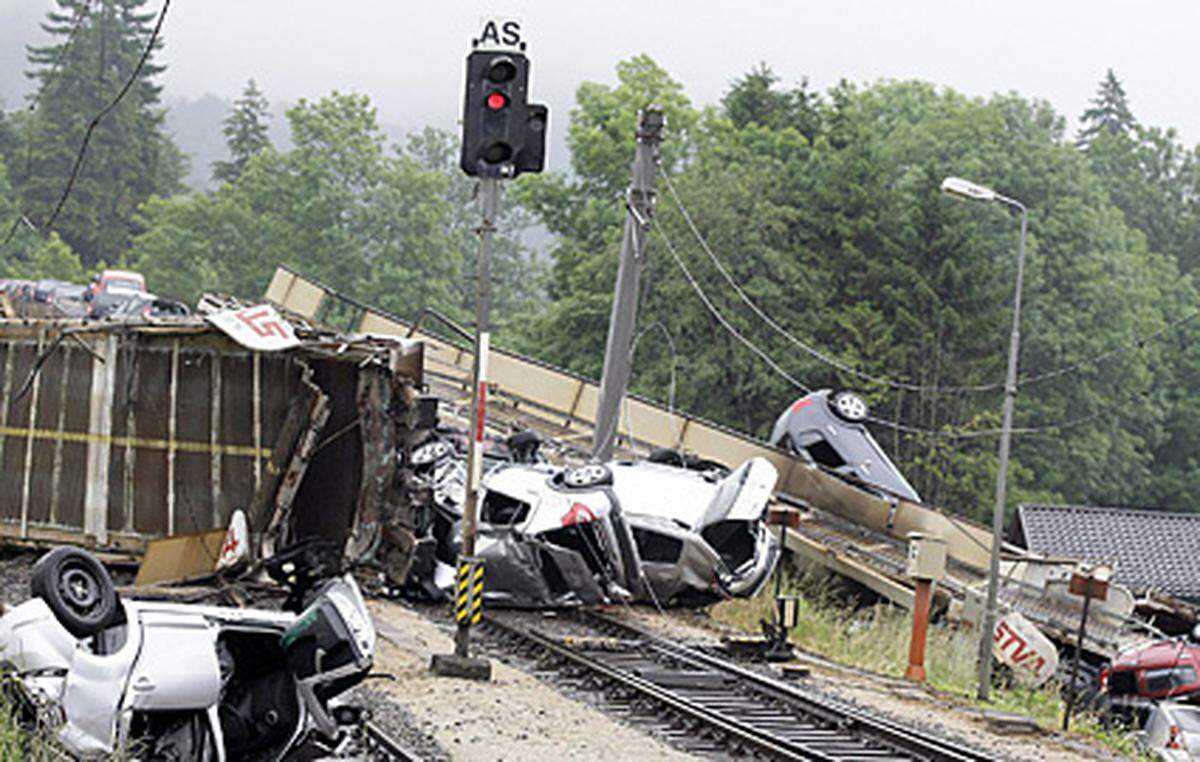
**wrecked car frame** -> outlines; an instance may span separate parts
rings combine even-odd
[[[336,709],[332,701],[367,675],[373,663],[376,632],[353,575],[339,573],[335,564],[320,565],[313,545],[307,543],[278,556],[267,567],[272,576],[292,587],[283,611],[199,605],[121,598],[104,568],[85,550],[65,545],[45,555],[32,570],[32,598],[0,616],[0,657],[6,692],[19,721],[26,729],[47,732],[64,751],[79,759],[131,754],[135,758],[222,761],[239,759],[340,758],[361,749],[361,731],[354,709]]]
[[[773,571],[780,549],[763,522],[777,475],[773,466],[762,458],[752,459],[731,472],[708,463],[703,470],[647,461],[561,466],[538,462],[526,440],[512,445],[493,440],[487,449],[491,465],[483,479],[476,555],[487,565],[486,599],[491,605],[515,607],[563,606],[634,600],[665,605],[702,602],[756,593]],[[410,586],[433,598],[449,592],[460,547],[465,468],[460,449],[445,435],[427,442],[412,453],[416,474],[428,487],[427,514],[418,523],[423,529]]]

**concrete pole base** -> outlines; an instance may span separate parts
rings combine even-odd
[[[491,681],[491,663],[485,659],[459,656],[455,654],[436,654],[432,656],[430,668],[435,675],[446,677],[451,677],[481,681]]]

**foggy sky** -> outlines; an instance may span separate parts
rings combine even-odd
[[[733,80],[759,62],[768,62],[788,85],[806,76],[820,90],[844,78],[854,81],[917,78],[980,96],[1009,91],[1045,99],[1072,121],[1082,112],[1107,67],[1113,67],[1125,85],[1134,113],[1144,125],[1175,126],[1189,144],[1200,139],[1200,101],[1185,83],[1200,62],[1200,4],[1190,0],[1150,3],[1062,0],[971,2],[963,0],[836,0],[832,2],[732,2],[728,0],[661,2],[534,0],[496,2],[360,0],[173,0],[165,27],[166,98],[234,97],[252,76],[273,102],[316,97],[335,89],[369,94],[383,121],[414,129],[429,124],[453,129],[461,108],[463,58],[484,14],[520,18],[533,64],[531,97],[550,106],[553,142],[558,145],[580,81],[615,82],[614,64],[637,53],[648,53],[682,83],[695,104],[714,103]],[[23,42],[41,36],[36,25],[51,4],[48,0],[0,0],[0,96],[11,109],[25,90]],[[551,166],[563,166],[565,157],[552,155]]]

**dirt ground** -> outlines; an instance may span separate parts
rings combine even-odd
[[[401,604],[372,602],[380,637],[376,655],[376,670],[392,674],[398,679],[375,682],[374,689],[400,706],[419,730],[433,737],[450,759],[477,762],[557,760],[652,760],[667,762],[692,758],[623,723],[566,696],[532,676],[493,660],[493,679],[486,683],[432,676],[428,670],[431,654],[452,652],[452,639],[441,627]]]

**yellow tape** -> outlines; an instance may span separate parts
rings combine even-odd
[[[60,440],[64,442],[79,443],[107,442],[118,447],[132,447],[136,448],[199,453],[216,453],[226,455],[265,458],[271,458],[271,448],[257,448],[250,446],[219,444],[182,440],[171,441],[167,440],[121,436],[103,435],[87,432],[73,432],[42,429],[13,427],[0,427],[0,436],[19,437],[23,438],[31,436],[35,439],[44,440]]]

